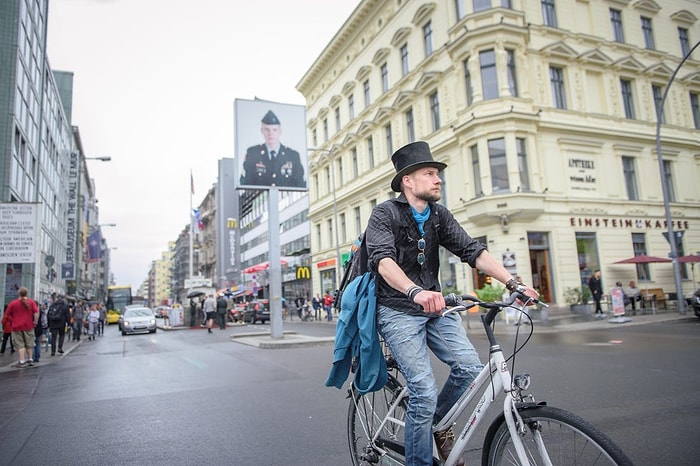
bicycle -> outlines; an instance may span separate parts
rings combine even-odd
[[[503,408],[486,430],[481,457],[482,465],[590,465],[594,464],[631,465],[632,461],[609,437],[594,426],[573,413],[550,406],[526,393],[532,381],[528,373],[511,375],[517,353],[526,345],[533,333],[532,324],[525,342],[516,347],[513,355],[506,359],[495,337],[492,325],[497,314],[508,307],[518,309],[532,323],[524,308],[533,303],[545,305],[517,290],[504,302],[485,302],[471,296],[446,295],[447,310],[442,313],[459,312],[478,306],[488,310],[481,318],[490,347],[489,361],[470,386],[450,410],[434,427],[434,431],[441,431],[455,425],[477,394],[482,394],[455,440],[452,452],[443,464],[438,458],[437,447],[433,444],[434,465],[452,466],[466,452],[467,446],[498,396],[504,395]],[[384,465],[404,465],[404,419],[408,401],[408,390],[400,381],[398,368],[390,354],[385,354],[389,371],[388,381],[382,390],[361,395],[351,385],[349,390],[348,439],[353,466]]]

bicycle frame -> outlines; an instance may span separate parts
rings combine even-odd
[[[463,429],[457,437],[451,453],[445,462],[443,466],[453,466],[461,456],[491,405],[502,392],[505,396],[503,406],[503,413],[521,465],[529,465],[530,463],[518,432],[518,425],[522,425],[522,420],[514,407],[514,394],[521,391],[513,386],[510,370],[500,346],[496,341],[492,330],[489,325],[498,311],[481,316],[490,344],[489,364],[485,366],[465,392],[442,419],[434,427],[434,431],[442,431],[452,426],[475,398],[478,393],[482,394]],[[393,402],[372,439],[372,443],[379,452],[386,454],[385,450],[379,447],[376,443],[383,428],[389,423],[401,426],[406,425],[403,421],[394,417],[394,412],[404,398],[408,396],[408,389],[404,386],[399,395]],[[437,456],[437,446],[433,443],[434,456]],[[483,392],[479,391],[485,386]]]

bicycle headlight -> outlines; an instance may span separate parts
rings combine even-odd
[[[529,374],[519,374],[514,377],[514,383],[517,388],[521,390],[526,390],[530,387],[531,379]]]

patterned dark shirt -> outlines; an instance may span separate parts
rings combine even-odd
[[[425,252],[426,260],[422,267],[417,261],[419,250],[416,242],[422,237],[406,197],[402,194],[396,198],[377,205],[373,210],[366,231],[366,244],[368,253],[370,270],[377,275],[377,303],[410,314],[423,314],[422,307],[408,299],[403,290],[396,290],[387,284],[377,272],[380,260],[386,257],[393,259],[410,279],[417,285],[427,290],[440,291],[441,287],[438,279],[439,267],[439,246],[441,245],[474,268],[477,257],[487,247],[469,236],[445,206],[430,202],[431,215],[424,225],[426,247]],[[392,209],[388,202],[396,202],[398,209]],[[393,210],[398,210],[398,218],[393,218],[397,215]]]

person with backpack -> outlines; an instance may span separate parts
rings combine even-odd
[[[225,330],[227,324],[226,319],[227,321],[226,313],[227,315],[227,301],[223,293],[219,293],[217,297],[216,304],[216,309],[219,326],[221,330]]]
[[[48,325],[51,335],[51,356],[55,356],[58,346],[58,353],[60,354],[64,353],[63,347],[65,336],[66,326],[70,321],[71,317],[68,306],[62,297],[58,296],[52,304],[48,307],[47,316]]]
[[[383,337],[407,382],[409,397],[406,413],[405,436],[406,465],[433,465],[433,423],[441,418],[465,391],[483,367],[478,354],[468,338],[460,314],[441,314],[446,305],[438,278],[440,262],[439,247],[443,247],[471,266],[504,283],[509,291],[521,291],[532,297],[539,296],[536,291],[519,283],[486,249],[485,245],[472,238],[445,207],[437,202],[441,199],[442,180],[440,173],[447,165],[434,160],[427,142],[413,142],[397,150],[391,157],[396,171],[390,187],[401,195],[376,206],[372,211],[365,234],[369,270],[375,275],[377,328]],[[451,369],[448,378],[440,393],[431,366],[429,349]],[[455,444],[452,428],[434,434],[439,455],[444,462]],[[462,458],[457,464],[465,464]]]
[[[34,330],[35,336],[35,342],[33,358],[33,362],[40,362],[41,348],[42,338],[47,330],[48,329],[47,312],[46,305],[44,304],[38,305],[39,311],[39,317],[36,322]]]

